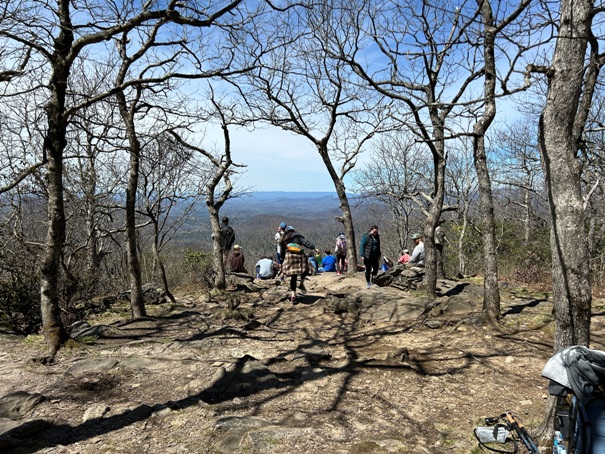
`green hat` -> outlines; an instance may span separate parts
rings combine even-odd
[[[414,240],[422,238],[422,235],[419,233],[415,233],[411,235],[411,238]]]

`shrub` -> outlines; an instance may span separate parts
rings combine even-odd
[[[11,281],[0,281],[0,320],[8,322],[18,333],[28,335],[39,331],[42,322],[40,308],[39,280],[23,275],[20,279]]]

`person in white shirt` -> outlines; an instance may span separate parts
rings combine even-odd
[[[281,239],[283,237],[285,229],[287,225],[284,221],[278,227],[274,237],[277,243],[277,247],[276,258],[279,265],[283,262],[283,256],[280,245]]]
[[[414,242],[415,247],[414,248],[410,260],[407,262],[406,267],[424,267],[425,261],[425,253],[424,242],[422,241],[423,237],[420,233],[414,233],[411,237]]]
[[[275,277],[276,271],[276,265],[271,258],[267,257],[263,257],[255,264],[256,272],[256,277],[263,280],[267,279],[271,279]]]

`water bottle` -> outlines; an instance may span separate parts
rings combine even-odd
[[[564,445],[564,440],[560,432],[561,431],[555,431],[555,434],[553,444],[553,454],[567,454],[567,450],[565,444]]]

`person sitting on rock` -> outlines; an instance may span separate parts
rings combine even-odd
[[[243,273],[247,273],[245,266],[245,258],[240,246],[238,245],[234,245],[232,253],[230,259],[230,269],[232,273],[237,272]]]
[[[405,264],[409,261],[411,257],[408,249],[404,249],[401,256],[398,260],[398,264]]]
[[[256,274],[257,278],[263,280],[275,278],[277,265],[270,257],[264,256],[257,262],[255,267],[256,269]]]
[[[414,242],[415,246],[411,257],[409,261],[407,262],[406,267],[424,267],[425,261],[425,249],[422,235],[419,233],[414,233],[411,237]]]
[[[330,272],[336,272],[336,259],[332,254],[330,250],[326,249],[325,252],[325,256],[322,260],[322,266],[319,271]]]
[[[317,266],[315,260],[315,256],[313,252],[308,253],[309,266],[309,275],[315,275],[318,273]]]

